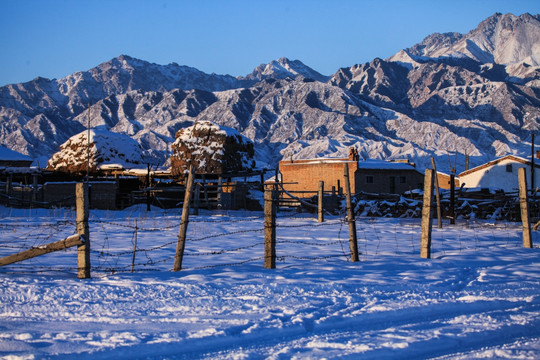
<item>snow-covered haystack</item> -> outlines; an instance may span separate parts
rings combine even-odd
[[[111,132],[102,127],[98,127],[90,130],[90,141],[88,141],[88,131],[86,130],[72,137],[60,146],[60,150],[52,156],[47,165],[47,170],[70,173],[77,173],[86,172],[87,168],[88,156],[89,155],[89,169],[91,173],[108,168],[122,168],[126,169],[139,168],[143,168],[145,164],[142,147],[134,140],[126,135]],[[89,154],[87,149],[90,142],[90,146]]]
[[[177,176],[185,173],[189,166],[189,162],[193,162],[197,173],[208,174],[219,174],[239,172],[253,169],[255,165],[253,158],[254,154],[253,142],[242,135],[232,128],[224,127],[208,121],[202,121],[196,123],[190,127],[179,130],[176,134],[176,141],[172,144],[171,169],[172,174]]]

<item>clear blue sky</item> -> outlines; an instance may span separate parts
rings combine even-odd
[[[431,0],[427,1],[383,0],[270,0],[266,1],[250,0],[146,0],[72,0],[58,1],[36,0],[0,0],[0,85],[29,81],[35,77],[60,78],[77,71],[89,69],[122,54],[160,64],[176,63],[194,67],[208,73],[246,75],[259,65],[283,57],[300,60],[309,66],[326,75],[334,74],[339,68],[370,61],[375,57],[386,58],[404,48],[414,45],[431,33],[452,31],[465,33],[473,29],[484,19],[497,12],[519,15],[526,12],[540,14],[540,0]]]

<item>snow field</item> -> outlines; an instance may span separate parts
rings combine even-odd
[[[339,217],[329,217],[325,223],[318,225],[314,215],[279,212],[277,224],[277,269],[264,269],[263,213],[237,212],[203,212],[198,216],[191,215],[182,272],[171,273],[180,219],[180,212],[133,207],[122,211],[91,211],[92,279],[76,279],[76,252],[73,248],[0,268],[0,358],[10,359],[43,358],[174,358],[250,359],[331,358],[515,358],[534,359],[540,357],[540,250],[521,248],[521,224],[469,222],[433,230],[432,259],[419,259],[420,219],[357,218],[360,258],[358,263],[349,262],[348,228]],[[0,256],[61,239],[74,233],[75,212],[70,209],[13,209],[0,207]],[[134,273],[130,273],[136,218],[137,222],[137,248]]]

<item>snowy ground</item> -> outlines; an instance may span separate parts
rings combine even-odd
[[[261,213],[236,212],[206,213],[191,217],[182,272],[171,273],[180,217],[178,212],[131,208],[122,212],[91,211],[92,279],[76,279],[76,254],[73,248],[0,268],[0,358],[155,359],[211,358],[216,359],[363,358],[433,358],[452,359],[487,358],[540,359],[540,248],[526,249],[521,247],[521,225],[514,223],[464,223],[433,230],[432,260],[419,258],[420,219],[357,219],[360,255],[359,263],[348,262],[348,229],[337,216],[319,225],[311,215],[279,214],[277,233],[277,269],[263,269],[263,225]],[[44,210],[13,209],[0,207],[0,256],[61,239],[74,233],[74,212],[68,209]],[[137,236],[135,271],[130,273],[135,232]]]

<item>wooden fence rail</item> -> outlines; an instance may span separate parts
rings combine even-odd
[[[26,260],[49,253],[57,251],[66,249],[74,246],[78,246],[83,244],[80,235],[76,234],[66,238],[62,240],[47,244],[47,245],[32,248],[15,254],[0,258],[0,266],[3,266]]]
[[[77,211],[76,218],[76,226],[77,234],[68,237],[62,240],[47,244],[42,246],[34,247],[19,253],[0,258],[0,266],[3,266],[26,260],[49,253],[77,246],[78,278],[90,278],[91,274],[90,255],[90,241],[88,221],[89,214],[88,209],[88,184],[79,182],[76,186]]]

